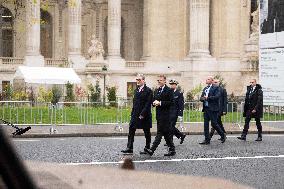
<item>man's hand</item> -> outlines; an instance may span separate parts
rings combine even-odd
[[[142,119],[145,118],[141,115],[140,114],[139,119]]]
[[[228,112],[223,112],[222,116],[223,115],[226,115],[227,113]]]
[[[252,113],[256,113],[256,110],[254,109],[253,108]]]
[[[161,102],[157,100],[156,99],[153,103],[154,106],[160,106],[161,104]]]
[[[181,122],[183,121],[183,117],[182,116],[178,116],[178,121]]]

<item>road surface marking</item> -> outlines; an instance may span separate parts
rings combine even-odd
[[[105,138],[108,140],[127,140],[129,138]]]
[[[12,141],[21,142],[37,142],[41,140],[31,139],[15,139]]]
[[[273,158],[284,158],[284,155],[280,155],[276,156],[260,156],[242,157],[231,157],[213,158],[204,158],[186,159],[177,159],[153,160],[149,159],[151,160],[132,161],[135,163],[149,163],[166,162],[176,162],[193,161],[203,161],[220,160],[230,160],[247,159],[256,159]],[[96,165],[113,164],[120,164],[124,162],[122,161],[119,161],[115,162],[98,162],[80,163],[66,163],[66,165]]]

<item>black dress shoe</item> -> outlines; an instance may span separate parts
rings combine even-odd
[[[166,154],[163,155],[165,156],[173,156],[177,153],[174,151],[170,151]]]
[[[242,136],[240,137],[236,137],[240,140],[246,141],[246,137]]]
[[[207,141],[205,140],[199,143],[201,145],[209,145],[210,143],[210,141]]]
[[[181,138],[180,144],[183,144],[184,140],[186,136],[187,135],[182,135]]]
[[[255,141],[262,141],[262,137],[258,137]]]
[[[133,150],[128,148],[125,150],[121,150],[122,153],[127,154],[133,154]]]
[[[225,142],[227,138],[225,134],[225,136],[219,140],[221,140],[221,143],[224,143]]]
[[[146,149],[148,148],[144,148],[144,150],[139,152],[141,153],[140,154],[142,155],[147,154]]]
[[[147,154],[151,156],[152,156],[154,152],[150,149],[144,149]]]

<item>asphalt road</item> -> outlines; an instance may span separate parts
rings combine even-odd
[[[136,169],[153,171],[166,173],[224,178],[229,180],[256,188],[263,188],[284,189],[284,135],[264,135],[262,142],[255,142],[256,135],[249,135],[246,142],[240,141],[234,136],[229,136],[227,142],[222,144],[217,140],[219,137],[215,135],[209,146],[202,146],[197,143],[203,140],[203,136],[187,136],[184,144],[180,145],[178,139],[175,140],[177,155],[169,158],[163,156],[167,149],[162,142],[152,157],[145,155],[140,155],[139,151],[143,149],[145,141],[144,137],[135,137],[134,152],[133,156],[126,156],[133,157]],[[127,157],[119,151],[126,147],[127,137],[102,137],[86,138],[82,137],[80,138],[54,138],[12,139],[21,157],[25,160],[51,162],[55,162],[73,165],[84,165],[84,164],[96,166],[119,166],[122,159]]]

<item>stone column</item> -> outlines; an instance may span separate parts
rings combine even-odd
[[[108,0],[108,45],[108,59],[121,59],[120,49],[121,33],[121,0]]]
[[[44,59],[42,55],[40,53],[40,1],[38,0],[37,1],[31,0],[26,0],[26,35],[27,33],[26,40],[26,54],[24,62],[25,65],[30,66],[44,66]]]
[[[3,12],[4,12],[2,8],[0,6],[0,57],[3,56],[3,53],[2,50],[3,52],[2,48],[3,50],[2,45],[2,16]]]
[[[150,37],[150,17],[149,2],[150,4],[151,0],[144,0],[143,7],[143,53],[142,60],[148,60],[146,59],[150,57],[149,43]]]
[[[86,61],[84,57],[82,57],[81,52],[81,1],[83,0],[69,0],[68,5],[68,56],[69,62],[71,67],[76,68],[81,68],[85,67],[86,63]]]
[[[189,16],[190,16],[189,20],[190,34],[190,47],[188,57],[190,58],[211,57],[210,53],[209,52],[209,14],[210,0],[190,0],[190,12]]]
[[[240,11],[241,1],[239,0],[226,0],[225,2],[226,6],[224,7],[225,11],[224,10],[225,13],[224,18],[226,18],[226,23],[224,31],[225,31],[225,37],[224,50],[222,54],[222,57],[227,58],[239,58],[240,56],[240,49],[239,51],[240,45]]]

